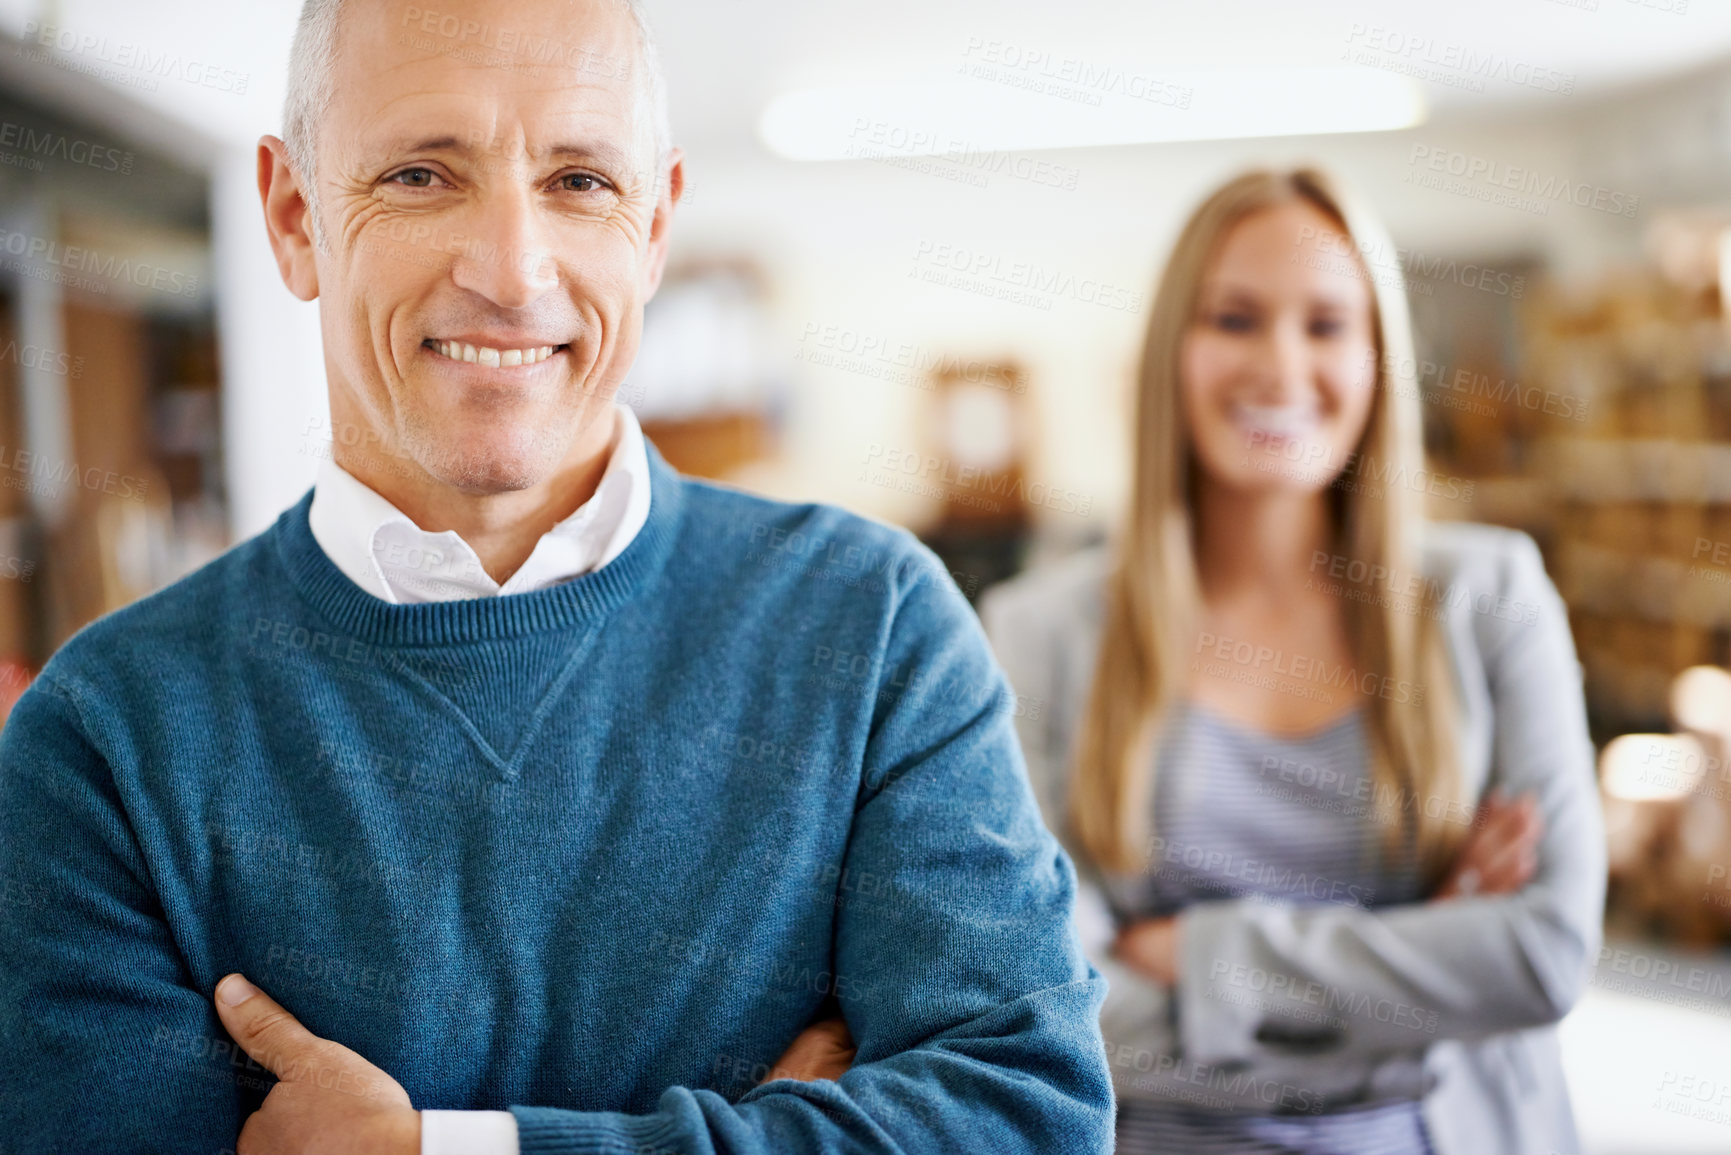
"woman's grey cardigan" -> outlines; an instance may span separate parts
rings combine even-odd
[[[1565,1155],[1578,1150],[1554,1026],[1579,997],[1599,951],[1606,870],[1604,832],[1578,665],[1564,607],[1529,536],[1512,530],[1461,523],[1430,523],[1424,532],[1424,573],[1441,590],[1461,712],[1459,746],[1469,799],[1497,785],[1510,795],[1536,793],[1544,825],[1536,876],[1517,894],[1375,909],[1237,899],[1197,904],[1182,914],[1180,984],[1169,991],[1109,957],[1117,885],[1092,871],[1070,845],[1083,879],[1076,920],[1089,956],[1111,982],[1102,1017],[1118,1094],[1238,1110],[1329,1109],[1391,1095],[1423,1096],[1426,1123],[1439,1155]],[[1020,700],[1017,721],[1032,782],[1048,823],[1062,838],[1066,765],[1092,677],[1102,619],[1106,553],[1095,549],[989,590],[981,609],[986,629]],[[1404,598],[1405,584],[1382,582],[1376,592]],[[1315,581],[1330,581],[1328,559],[1320,558]]]

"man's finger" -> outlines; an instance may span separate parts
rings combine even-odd
[[[290,1079],[296,1071],[306,1071],[327,1048],[326,1042],[311,1033],[291,1014],[237,973],[228,975],[218,984],[214,1001],[219,1017],[231,1036],[251,1057],[281,1079]]]

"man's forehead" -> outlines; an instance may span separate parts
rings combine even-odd
[[[618,0],[507,0],[483,5],[467,0],[475,10],[459,12],[391,2],[369,11],[367,21],[373,33],[386,35],[399,45],[434,54],[451,54],[508,68],[568,65],[623,78],[632,73],[641,33],[626,4]]]
[[[635,20],[621,0],[495,0],[491,3],[457,0],[453,11],[383,0],[346,7],[336,50],[336,88],[361,87],[388,92],[446,81],[459,93],[483,86],[530,93],[576,88],[589,97],[632,99],[642,83],[642,44]]]
[[[520,0],[483,6],[451,5],[449,10],[393,3],[360,6],[355,25],[344,30],[338,52],[336,105],[349,105],[340,117],[351,145],[366,154],[389,153],[436,141],[444,151],[484,151],[503,148],[538,156],[581,150],[603,154],[639,147],[638,137],[650,131],[636,27],[624,5],[614,0]]]
[[[402,0],[349,0],[343,5],[343,29],[386,36],[401,43],[445,51],[485,48],[502,55],[515,54],[528,61],[543,62],[572,57],[586,47],[598,50],[599,42],[617,40],[622,51],[620,62],[628,68],[635,60],[639,28],[626,0],[433,0],[429,3],[407,3]]]

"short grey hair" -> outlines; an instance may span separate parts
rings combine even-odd
[[[329,252],[319,213],[316,188],[316,130],[334,96],[334,65],[338,22],[347,0],[304,0],[292,45],[283,118],[283,137],[289,159],[312,217],[315,240],[321,251]],[[639,81],[649,102],[657,182],[671,155],[671,140],[665,83],[655,39],[641,0],[618,0],[628,11],[638,32],[640,63],[644,74]]]

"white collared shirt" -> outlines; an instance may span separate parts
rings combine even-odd
[[[330,459],[321,460],[309,515],[310,530],[321,549],[342,572],[365,591],[387,602],[410,604],[531,592],[603,567],[624,551],[646,522],[651,497],[647,453],[639,423],[631,409],[616,405],[614,430],[606,468],[593,497],[543,535],[524,564],[500,586],[485,571],[476,552],[454,531],[426,532],[383,497]]]
[[[650,479],[645,441],[634,412],[616,404],[614,432],[605,471],[593,497],[543,535],[524,564],[500,586],[485,572],[475,551],[454,531],[431,533],[420,528],[390,502],[331,460],[321,461],[309,515],[310,530],[321,549],[342,572],[364,590],[385,601],[407,604],[515,594],[544,588],[603,567],[624,551],[646,522],[650,503]],[[515,1118],[507,1111],[422,1111],[422,1155],[517,1155],[519,1147]]]

